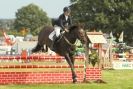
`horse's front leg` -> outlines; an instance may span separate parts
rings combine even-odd
[[[74,65],[70,56],[68,55],[70,54],[66,54],[65,56],[66,60],[69,65],[71,69],[73,82],[74,83],[78,82],[77,81],[77,77],[74,69]]]

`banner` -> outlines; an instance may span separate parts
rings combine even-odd
[[[133,62],[113,62],[112,65],[113,65],[113,69],[133,69]]]

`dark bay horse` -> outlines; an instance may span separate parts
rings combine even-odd
[[[55,52],[59,54],[60,56],[64,56],[71,69],[72,75],[73,83],[77,82],[76,76],[77,77],[75,72],[74,69],[74,61],[75,61],[73,56],[73,52],[75,49],[74,44],[77,39],[79,39],[80,40],[82,44],[86,44],[87,46],[87,39],[88,41],[87,36],[85,31],[84,31],[82,26],[80,25],[75,25],[69,28],[69,32],[65,32],[63,36],[59,41],[60,42],[55,43]],[[48,51],[48,48],[46,48],[51,46],[51,42],[52,42],[49,38],[49,34],[53,31],[53,27],[47,26],[48,27],[44,27],[40,32],[38,36],[38,42],[36,46],[32,51],[33,52],[37,52],[41,50],[44,51],[44,45],[46,45],[46,47],[45,51]]]

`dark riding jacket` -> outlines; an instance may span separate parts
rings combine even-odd
[[[69,28],[72,24],[72,21],[70,16],[69,15],[67,21],[64,14],[61,14],[59,17],[57,22],[56,25],[59,26],[64,30],[65,28]]]

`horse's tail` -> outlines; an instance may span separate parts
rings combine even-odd
[[[42,46],[41,45],[40,46],[38,42],[37,45],[32,49],[32,53],[38,52],[38,51],[42,50]]]

